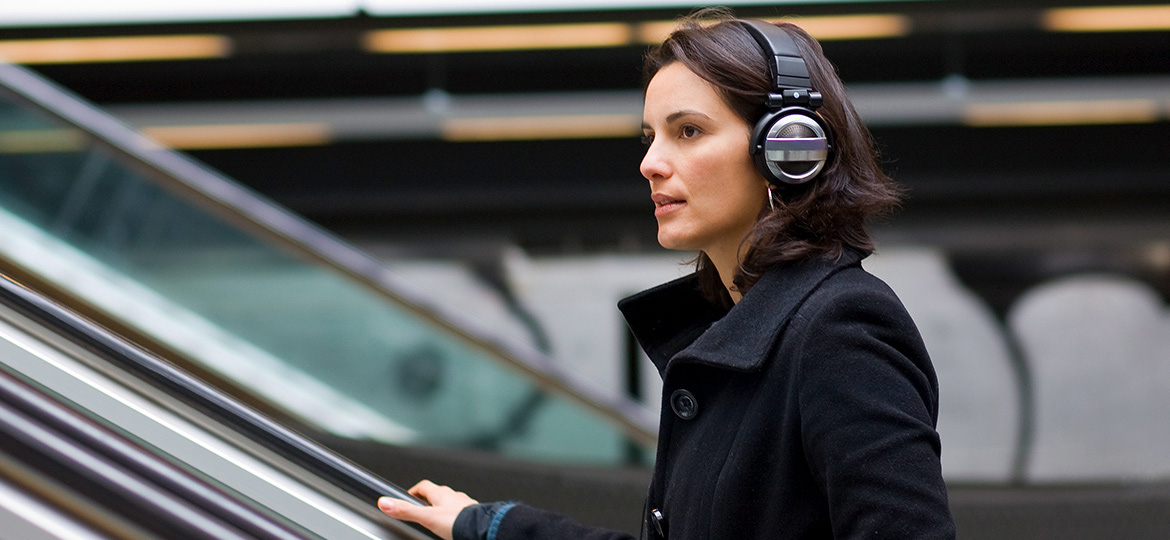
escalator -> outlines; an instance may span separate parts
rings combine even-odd
[[[382,494],[413,500],[401,490],[305,438],[284,428],[201,381],[9,279],[0,277],[0,430],[4,435],[0,458],[0,522],[49,533],[63,526],[111,538],[251,538],[289,540],[327,538],[420,539],[428,536],[380,514],[370,503]],[[8,526],[0,528],[0,537],[15,537]]]
[[[640,405],[564,372],[534,347],[491,334],[483,322],[435,304],[376,262],[317,227],[184,156],[153,143],[107,115],[23,68],[0,63],[0,270],[224,391],[229,397],[287,425],[385,477],[404,484],[425,476],[456,484],[481,497],[557,498],[549,506],[627,530],[635,526],[655,437],[655,419]]]

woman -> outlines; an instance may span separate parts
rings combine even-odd
[[[646,505],[644,533],[649,538],[693,539],[856,538],[954,538],[954,529],[940,472],[936,377],[916,328],[892,290],[859,266],[872,247],[865,222],[895,204],[897,191],[878,167],[872,140],[845,96],[844,88],[816,41],[795,26],[732,19],[703,27],[697,20],[711,18],[711,11],[696,14],[647,56],[643,129],[649,146],[640,169],[650,184],[660,242],[665,248],[700,251],[697,273],[623,300],[619,305],[635,335],[664,378],[658,455]],[[462,493],[424,481],[410,491],[433,506],[419,507],[383,499],[379,505],[392,517],[419,522],[446,539],[620,539],[625,534],[582,526],[562,516],[512,503],[480,504]]]

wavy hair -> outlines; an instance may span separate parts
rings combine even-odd
[[[745,239],[749,246],[732,282],[738,291],[745,294],[767,269],[781,262],[817,257],[838,258],[847,248],[872,253],[874,245],[866,224],[873,218],[895,208],[902,192],[880,168],[873,138],[858,116],[832,63],[825,57],[819,43],[799,27],[783,22],[777,25],[792,37],[808,68],[812,86],[823,94],[823,104],[818,111],[834,135],[834,149],[822,172],[811,183],[775,188],[775,210],[765,205]],[[724,9],[703,9],[683,19],[677,29],[661,44],[648,51],[643,64],[643,90],[660,69],[677,61],[714,86],[727,105],[751,127],[766,113],[765,96],[773,90],[763,52],[747,31]],[[704,292],[719,304],[730,304],[730,299],[710,259],[701,253],[696,262]]]

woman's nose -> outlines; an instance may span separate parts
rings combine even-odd
[[[670,172],[669,164],[660,149],[651,143],[640,165],[640,172],[646,179],[651,180],[665,178],[669,176]]]

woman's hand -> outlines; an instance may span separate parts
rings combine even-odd
[[[411,495],[429,503],[431,506],[420,506],[404,501],[382,496],[378,501],[379,508],[391,517],[401,520],[416,522],[446,540],[453,540],[452,530],[455,519],[463,509],[478,502],[462,492],[457,492],[446,486],[437,485],[427,480],[423,480],[408,490]]]

